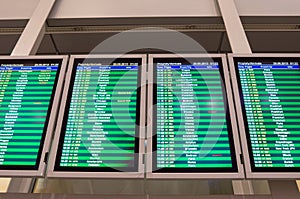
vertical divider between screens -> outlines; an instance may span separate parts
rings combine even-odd
[[[74,58],[72,55],[70,58],[68,69],[65,78],[65,86],[64,86],[60,108],[60,113],[59,113],[57,125],[52,144],[52,146],[49,152],[49,158],[47,170],[47,174],[46,172],[47,177],[53,177],[54,175],[54,169],[57,152],[60,136],[63,120],[66,105],[66,101],[69,89],[70,84],[71,76],[73,69]]]
[[[141,67],[141,73],[139,74],[141,79],[141,84],[139,89],[140,89],[140,118],[139,129],[140,127],[138,139],[139,137],[139,153],[138,172],[143,173],[141,174],[145,175],[145,159],[144,161],[145,155],[145,142],[147,138],[146,137],[146,126],[147,114],[146,116],[147,110],[146,112],[147,106],[147,96],[146,89],[147,71],[147,67],[146,69],[147,63],[147,57],[146,55],[142,55],[142,63],[140,67]]]
[[[40,167],[42,170],[39,172],[43,175],[45,175],[47,168],[49,155],[54,135],[55,137],[56,123],[57,125],[59,111],[61,100],[61,96],[63,91],[64,85],[64,81],[65,75],[67,68],[68,56],[64,56],[60,70],[60,72],[57,83],[56,90],[52,106],[51,115],[49,119],[49,122],[47,132],[45,139],[44,144],[44,149],[41,156]]]
[[[228,73],[229,77],[230,87],[231,91],[230,91],[232,99],[232,103],[233,109],[234,109],[232,113],[234,116],[234,118],[232,119],[235,124],[236,132],[236,138],[238,141],[239,146],[235,146],[239,148],[240,154],[237,154],[237,161],[242,165],[242,169],[244,177],[245,178],[246,178],[246,174],[244,157],[241,134],[240,130],[240,126],[237,108],[235,96],[235,87],[236,81],[235,70],[231,68],[230,59],[228,54],[226,54],[226,60]]]
[[[244,169],[244,164],[242,164],[240,157],[241,154],[242,156],[241,144],[239,132],[238,127],[236,112],[234,101],[235,101],[234,98],[232,89],[231,76],[231,70],[230,72],[227,62],[227,58],[225,54],[223,57],[222,55],[223,66],[224,76],[226,88],[227,96],[227,100],[230,111],[231,122],[232,128],[232,134],[234,142],[236,154],[236,159],[238,170],[239,175],[238,173],[239,178],[245,178]]]
[[[151,55],[148,55],[148,69],[147,73],[148,79],[148,83],[147,90],[148,88],[147,97],[147,144],[146,163],[146,176],[147,178],[151,176],[153,169],[152,165],[153,159],[153,121],[154,117],[153,112],[153,85],[153,66],[153,55],[149,54]]]
[[[233,59],[232,54],[229,54],[228,57],[230,71],[231,75],[233,91],[235,104],[237,116],[238,124],[237,124],[239,129],[240,135],[241,145],[244,162],[244,167],[246,178],[248,178],[251,173],[250,163],[247,145],[247,141],[245,133],[244,120],[243,120],[241,104],[241,97],[239,92],[238,85],[237,72],[235,68]]]

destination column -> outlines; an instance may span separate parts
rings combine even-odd
[[[176,80],[176,87],[180,87],[181,92],[178,96],[182,115],[181,127],[176,137],[182,138],[182,156],[176,160],[181,162],[181,166],[193,168],[197,167],[197,159],[199,152],[198,140],[199,138],[197,134],[197,126],[195,119],[197,118],[198,106],[198,101],[196,97],[195,99],[194,92],[194,88],[198,87],[197,81],[197,77],[194,77],[195,74],[192,74],[191,71],[196,71],[193,65],[185,65],[180,67],[179,73],[181,77]],[[180,121],[177,120],[176,123],[180,125]],[[181,142],[178,140],[178,147]]]

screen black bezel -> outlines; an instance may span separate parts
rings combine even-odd
[[[34,64],[58,64],[58,68],[53,86],[50,100],[46,117],[42,135],[39,148],[38,155],[36,160],[36,164],[34,166],[22,165],[0,165],[0,170],[39,170],[39,167],[43,150],[47,131],[50,117],[53,104],[54,97],[55,95],[59,77],[60,71],[62,66],[63,58],[59,59],[55,58],[52,59],[48,58],[40,58],[36,59],[0,59],[0,65],[5,64],[24,64],[24,66],[29,66],[31,63],[34,67]],[[10,66],[13,67],[20,67],[18,66]]]
[[[240,104],[242,111],[242,115],[244,123],[244,127],[245,131],[248,152],[250,163],[251,171],[254,172],[268,172],[266,173],[275,172],[300,172],[300,168],[298,167],[255,167],[254,159],[250,136],[248,123],[245,106],[241,83],[240,74],[238,68],[238,62],[261,62],[264,64],[273,64],[273,62],[296,62],[300,63],[300,58],[294,57],[235,57],[233,58],[234,64],[234,68],[236,76],[238,88],[238,91],[240,99]]]
[[[216,58],[218,57],[212,58],[208,57],[196,58],[188,58],[186,59],[178,57],[178,58],[171,58],[165,57],[167,58],[153,58],[153,83],[154,81],[153,90],[153,112],[152,110],[153,117],[152,124],[153,128],[152,135],[152,173],[237,173],[238,171],[236,155],[231,120],[227,96],[225,80],[223,68],[222,58]],[[157,168],[157,133],[156,135],[157,127],[157,109],[155,105],[157,104],[157,83],[156,85],[157,79],[157,63],[179,63],[183,64],[192,65],[193,64],[189,62],[212,62],[210,61],[218,62],[220,75],[221,79],[224,107],[226,111],[226,119],[231,156],[232,164],[231,168],[224,167],[212,168],[204,168],[206,167],[200,168]]]
[[[72,68],[71,77],[66,103],[64,110],[63,123],[61,128],[57,152],[55,159],[54,171],[77,172],[138,172],[139,154],[139,145],[140,131],[139,127],[140,123],[140,100],[141,80],[141,76],[142,58],[84,58],[74,58],[74,62]],[[137,86],[136,120],[135,134],[134,161],[134,166],[129,168],[119,167],[116,169],[109,167],[66,167],[60,166],[61,159],[64,140],[68,118],[69,111],[73,89],[75,79],[76,71],[78,64],[83,63],[103,63],[107,65],[111,65],[114,63],[123,63],[121,62],[128,63],[138,63],[138,71]]]

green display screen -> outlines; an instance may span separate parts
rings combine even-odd
[[[237,171],[237,168],[229,113],[223,76],[223,72],[221,59],[216,58],[212,59],[206,58],[189,59],[188,61],[180,58],[154,58],[154,80],[156,83],[154,90],[154,104],[156,104],[154,112],[155,117],[154,122],[154,132],[153,147],[154,159],[153,164],[154,172],[232,172]]]
[[[234,58],[239,81],[239,88],[241,99],[247,139],[252,171],[262,172],[283,171],[299,171],[300,163],[300,75],[299,58]]]
[[[37,170],[38,168],[42,151],[50,113],[52,105],[52,99],[55,93],[56,83],[62,59],[58,60],[49,60],[0,60],[0,169],[31,170]]]
[[[139,139],[138,137],[139,111],[139,89],[140,82],[139,78],[141,59],[121,58],[116,60],[104,59],[75,59],[66,109],[65,110],[64,124],[62,128],[55,169],[60,171],[119,172],[133,172],[137,171]]]

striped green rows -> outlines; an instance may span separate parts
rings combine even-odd
[[[224,164],[220,163],[216,164],[206,164],[208,163],[203,164],[203,161],[202,163],[196,164],[159,164],[158,162],[157,167],[162,168],[225,168],[227,167],[231,168],[232,166],[232,164]],[[228,160],[231,160],[231,158],[228,158]]]

